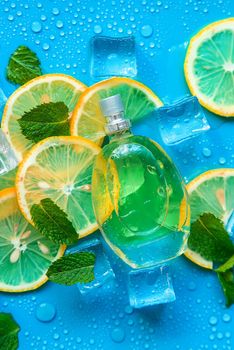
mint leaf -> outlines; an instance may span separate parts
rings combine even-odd
[[[18,333],[20,330],[20,328],[11,315],[7,313],[0,313],[0,349],[3,350],[15,350],[17,349],[19,344],[18,339]]]
[[[23,84],[36,77],[42,75],[42,72],[40,66],[40,62],[36,54],[27,47],[25,46],[19,46],[11,56],[9,60],[6,72],[6,76],[9,81],[15,84],[23,85]]]
[[[219,280],[223,289],[224,294],[226,299],[226,306],[228,307],[234,304],[234,276],[232,270],[228,270],[224,272],[217,272]]]
[[[51,199],[47,198],[42,200],[41,200],[40,204],[34,204],[31,209],[30,214],[31,212],[32,219],[37,230],[44,236],[56,243],[63,244],[67,245],[76,243],[78,239],[78,235],[72,224],[69,220],[66,213],[64,213]]]
[[[90,282],[94,280],[94,272],[95,256],[93,253],[85,252],[77,252],[79,253],[74,253],[63,257],[55,261],[50,267],[47,273],[48,279],[56,283],[63,284],[69,286],[78,283],[86,283]]]
[[[22,133],[27,139],[32,141],[36,143],[48,137],[53,136],[58,136],[69,135],[70,132],[68,119],[69,117],[69,111],[67,106],[62,102],[51,102],[49,103],[45,103],[37,106],[31,110],[25,113],[18,121],[21,128]]]
[[[217,269],[216,268],[216,272],[225,272],[230,269],[234,266],[234,254],[229,260]]]
[[[234,246],[228,234],[223,225],[222,221],[215,217],[213,214],[206,213],[201,216],[193,223],[191,225],[190,235],[188,241],[188,246],[191,250],[196,252],[200,254],[204,259],[217,263],[225,263],[234,253]]]

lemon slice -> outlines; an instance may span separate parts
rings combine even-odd
[[[186,81],[192,94],[197,96],[202,105],[209,110],[219,115],[227,117],[230,116],[234,116],[234,18],[230,18],[212,23],[203,29],[191,39],[186,55],[184,67]]]
[[[92,169],[95,156],[100,152],[100,148],[95,144],[90,141],[80,137],[65,136],[61,137],[50,137],[36,144],[28,153],[20,165],[16,178],[16,186],[19,205],[22,212],[27,220],[33,224],[31,217],[30,210],[33,205],[39,203],[42,199],[49,198],[57,204],[61,209],[67,213],[69,219],[72,223],[80,237],[82,237],[96,230],[97,226],[96,220],[93,211],[91,197],[91,185]]]
[[[116,94],[120,94],[125,108],[125,115],[133,122],[139,120],[151,112],[156,108],[163,105],[158,97],[147,87],[137,81],[127,78],[122,78],[115,77],[98,83],[90,87],[82,94],[80,99],[74,110],[71,121],[71,134],[82,136],[91,140],[100,145],[101,145],[106,134],[104,129],[105,125],[105,120],[100,108],[99,100]]]
[[[19,88],[11,95],[6,104],[3,115],[2,124],[2,129],[5,133],[19,161],[21,161],[23,157],[33,145],[33,142],[25,138],[21,131],[18,121],[24,114],[39,105],[51,102],[64,102],[68,108],[69,112],[72,112],[81,94],[87,87],[77,80],[69,76],[62,74],[49,74],[41,76],[30,81]]]
[[[65,246],[61,246],[52,242],[38,233],[25,219],[19,209],[17,201],[15,189],[11,188],[0,191],[0,263],[1,267],[0,272],[0,291],[13,292],[22,292],[35,289],[44,284],[47,280],[46,272],[53,261],[62,256],[65,250]]]
[[[227,225],[234,211],[234,169],[223,169],[211,170],[200,175],[190,182],[187,186],[187,188],[189,195],[191,211],[191,221],[193,222],[198,219],[198,217],[204,213],[211,213],[223,221],[225,225]],[[187,257],[195,263],[205,268],[212,269],[213,265],[213,261],[208,261],[204,259],[198,254],[188,249],[185,254]]]

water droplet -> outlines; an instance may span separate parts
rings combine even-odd
[[[53,15],[58,15],[60,12],[58,8],[53,8],[52,11]]]
[[[102,31],[102,27],[99,25],[95,25],[93,31],[94,29],[94,33],[96,34],[100,34]]]
[[[210,149],[205,147],[204,147],[202,151],[203,155],[206,157],[210,157],[212,153]]]
[[[125,337],[125,333],[123,329],[119,327],[114,329],[113,329],[111,333],[111,337],[113,341],[119,343],[123,341]]]
[[[58,333],[55,333],[53,336],[54,339],[57,340],[61,337],[60,336]]]
[[[231,316],[228,314],[224,314],[222,319],[223,319],[224,322],[228,322],[227,323],[231,321]]]
[[[48,43],[44,43],[43,46],[43,48],[46,52],[48,50],[50,46],[49,45]]]
[[[191,281],[188,286],[188,289],[192,291],[196,289],[196,286],[195,282]]]
[[[215,316],[211,316],[209,320],[210,325],[216,325],[218,321],[216,317]]]
[[[153,29],[151,25],[144,25],[143,27],[142,25],[141,32],[142,36],[148,38],[146,37],[150,37],[152,34],[153,33]]]
[[[37,307],[36,314],[37,319],[42,322],[49,322],[53,320],[55,316],[56,312],[56,311],[55,307],[51,304],[47,303],[42,303]]]
[[[224,338],[223,337],[223,333],[219,332],[217,334],[217,338],[220,339]]]
[[[132,314],[133,312],[133,308],[129,305],[127,305],[124,310],[126,314]]]
[[[63,23],[61,20],[58,20],[56,23],[56,27],[60,29],[61,28],[62,28],[64,24]]]
[[[14,20],[14,16],[13,15],[9,15],[8,18],[9,21],[13,21]]]
[[[224,157],[220,157],[219,160],[220,165],[221,164],[225,164],[226,163],[226,159]]]
[[[39,33],[41,31],[42,27],[41,23],[37,21],[36,21],[32,23],[31,28],[34,33]]]

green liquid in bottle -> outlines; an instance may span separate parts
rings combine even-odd
[[[189,232],[189,208],[186,190],[182,179],[172,161],[159,145],[146,137],[133,135],[129,131],[115,134],[110,143],[104,147],[96,159],[93,172],[92,191],[93,207],[97,221],[105,239],[114,251],[128,264],[134,268],[142,268],[159,265],[178,256],[184,252]]]

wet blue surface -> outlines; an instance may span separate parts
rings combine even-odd
[[[20,339],[20,350],[88,349],[120,350],[164,349],[171,350],[234,349],[234,306],[226,310],[222,292],[216,277],[213,273],[200,269],[181,256],[172,267],[172,275],[177,298],[176,302],[148,309],[133,311],[128,303],[126,283],[126,266],[105,247],[118,281],[113,289],[99,290],[95,295],[81,296],[77,287],[64,287],[49,283],[35,292],[18,295],[0,294],[0,310],[12,313],[21,326]],[[151,87],[164,102],[171,102],[189,93],[183,75],[183,61],[186,47],[190,37],[203,26],[213,21],[234,15],[234,0],[194,0],[128,1],[124,0],[114,1],[15,1],[0,1],[0,86],[8,96],[16,88],[5,81],[5,69],[9,56],[18,45],[24,44],[35,50],[40,58],[44,72],[61,72],[73,75],[88,85],[93,82],[89,74],[89,40],[94,35],[135,36],[138,66],[138,79]],[[164,146],[176,162],[187,181],[206,170],[221,167],[233,167],[234,158],[233,145],[233,120],[226,120],[205,111],[212,130],[196,138],[172,148]],[[135,132],[147,135],[162,143],[154,118],[134,127]]]

